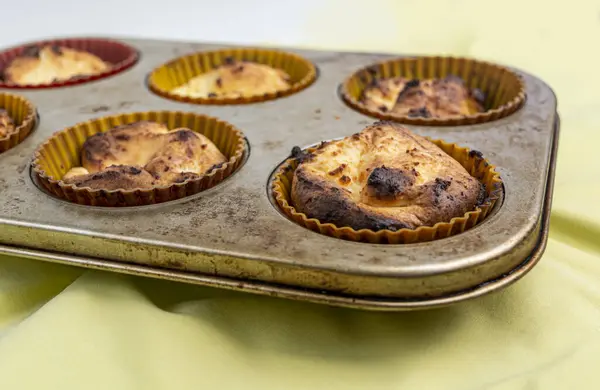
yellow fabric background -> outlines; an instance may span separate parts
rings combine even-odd
[[[600,210],[595,203],[600,197],[600,170],[597,155],[600,127],[600,2],[577,0],[553,3],[548,1],[377,1],[363,2],[326,1],[306,26],[306,46],[359,50],[424,53],[439,52],[476,56],[521,67],[544,78],[556,90],[563,120],[550,240],[543,261],[524,279],[505,291],[459,305],[434,311],[392,314],[360,312],[91,271],[0,256],[0,389],[415,389],[473,390],[540,389],[600,389]],[[336,17],[343,8],[346,16]]]

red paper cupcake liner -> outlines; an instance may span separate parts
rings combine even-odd
[[[35,89],[56,88],[80,84],[105,78],[119,73],[133,66],[137,61],[139,57],[138,51],[134,48],[121,42],[107,39],[97,38],[67,38],[61,39],[47,40],[32,42],[7,49],[0,53],[0,75],[2,75],[5,69],[11,62],[15,58],[21,55],[28,48],[35,46],[58,45],[81,51],[85,51],[95,55],[112,65],[107,71],[92,75],[81,76],[67,80],[45,84],[17,84],[0,79],[0,88],[17,89]]]

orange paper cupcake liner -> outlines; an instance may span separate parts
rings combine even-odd
[[[241,131],[231,124],[213,117],[192,113],[165,111],[152,111],[122,114],[100,118],[77,124],[56,133],[39,147],[35,153],[32,166],[36,179],[45,189],[59,198],[83,205],[98,206],[139,206],[160,203],[186,197],[213,187],[228,177],[239,168],[243,161],[246,148],[246,141]],[[166,186],[159,186],[149,189],[115,190],[108,191],[76,186],[72,184],[65,184],[61,179],[73,167],[81,166],[81,149],[86,139],[99,132],[104,132],[116,127],[139,121],[151,121],[163,123],[170,129],[185,127],[202,134],[211,140],[215,145],[228,159],[226,163],[201,177]]]
[[[15,127],[14,131],[3,137],[0,137],[0,153],[5,151],[14,147],[24,140],[31,132],[34,129],[37,122],[37,112],[35,106],[28,100],[20,96],[7,93],[0,93],[0,108],[5,110],[15,123]]]
[[[436,126],[451,126],[477,124],[499,119],[510,115],[523,106],[526,98],[524,83],[519,75],[505,67],[490,63],[471,59],[454,57],[426,57],[418,57],[402,58],[385,61],[360,69],[345,80],[341,87],[341,95],[344,101],[355,110],[372,117],[409,124]],[[477,88],[485,94],[484,106],[486,111],[471,115],[442,118],[432,118],[414,117],[383,112],[366,106],[361,100],[365,89],[376,80],[398,77],[403,77],[411,79],[436,79],[443,78],[450,75],[457,76],[464,80],[468,88]]]
[[[88,82],[105,78],[123,71],[133,66],[139,59],[139,52],[134,48],[121,42],[108,39],[94,38],[68,38],[66,39],[59,39],[39,41],[13,47],[0,52],[0,75],[2,75],[5,68],[16,58],[22,55],[28,48],[52,45],[62,46],[76,50],[88,52],[97,56],[111,65],[109,69],[103,72],[91,75],[82,75],[66,80],[43,84],[19,84],[6,81],[0,78],[0,88],[19,89],[38,89],[64,87]]]
[[[484,220],[493,208],[502,194],[503,188],[500,176],[492,165],[477,152],[464,148],[452,143],[447,143],[441,140],[430,140],[457,161],[474,177],[485,185],[486,195],[484,202],[463,216],[454,218],[447,222],[440,222],[432,226],[422,226],[415,229],[403,229],[396,231],[385,230],[375,231],[367,229],[356,230],[350,227],[339,227],[331,223],[322,222],[297,211],[291,202],[291,186],[295,171],[298,165],[296,159],[292,158],[288,159],[275,171],[271,187],[273,196],[280,210],[290,219],[299,225],[316,232],[333,237],[353,241],[377,244],[403,244],[425,242],[452,236],[464,232]],[[315,151],[311,147],[308,152]]]
[[[148,80],[148,85],[151,91],[161,96],[169,99],[187,103],[220,105],[241,104],[266,101],[293,94],[308,87],[315,81],[317,74],[315,66],[308,60],[296,54],[277,50],[246,48],[232,48],[220,50],[194,53],[190,55],[183,56],[162,65],[150,73]],[[290,77],[291,86],[285,90],[246,97],[190,97],[172,93],[174,89],[184,84],[193,78],[226,63],[228,59],[248,61],[266,65],[285,71]]]

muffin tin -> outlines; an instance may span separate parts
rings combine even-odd
[[[559,127],[555,95],[544,82],[519,70],[526,88],[527,100],[523,107],[505,118],[486,123],[466,126],[408,126],[416,133],[478,150],[495,165],[503,180],[504,192],[484,221],[459,235],[423,243],[398,245],[351,242],[319,234],[290,221],[276,205],[270,191],[272,175],[296,145],[304,148],[324,140],[339,138],[359,131],[376,120],[347,106],[338,93],[343,80],[358,69],[386,59],[390,55],[291,50],[313,62],[320,72],[316,81],[307,88],[289,96],[256,104],[234,105],[197,105],[165,99],[149,91],[146,81],[151,70],[179,56],[200,51],[220,49],[224,45],[122,39],[140,52],[139,62],[130,69],[109,78],[65,88],[18,91],[36,105],[40,118],[38,127],[23,142],[0,155],[0,252],[36,259],[322,303],[366,309],[402,310],[442,306],[478,296],[508,285],[527,273],[539,260],[547,240]],[[32,177],[31,164],[34,151],[56,131],[90,119],[122,113],[155,110],[170,110],[204,114],[224,120],[239,128],[247,138],[247,151],[238,172],[209,190],[178,200],[147,206],[116,208],[85,206],[58,199],[44,190]]]

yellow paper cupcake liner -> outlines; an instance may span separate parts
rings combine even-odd
[[[443,126],[451,126],[475,124],[487,122],[505,117],[515,112],[524,104],[526,97],[524,84],[519,75],[505,67],[490,63],[471,59],[454,57],[430,57],[426,56],[394,59],[382,62],[360,69],[345,80],[341,87],[341,95],[345,102],[351,107],[364,114],[381,119],[416,125]],[[390,113],[385,113],[366,106],[361,100],[364,90],[376,80],[398,77],[405,77],[411,79],[436,79],[443,78],[449,75],[454,75],[463,79],[467,87],[480,89],[485,95],[484,107],[487,111],[471,115],[442,118],[434,118],[412,117]]]
[[[271,187],[273,196],[281,211],[294,222],[311,230],[332,237],[353,241],[380,244],[401,244],[425,242],[443,238],[464,232],[484,220],[501,196],[503,190],[502,181],[494,166],[481,156],[479,152],[469,150],[452,143],[447,143],[441,140],[430,140],[457,161],[474,177],[485,185],[486,196],[484,202],[461,217],[454,218],[450,221],[437,223],[433,226],[422,226],[415,229],[403,229],[396,231],[385,230],[375,231],[367,229],[356,230],[350,227],[339,227],[331,223],[325,223],[297,211],[294,207],[291,200],[291,185],[298,163],[293,157],[285,161],[275,172]],[[311,147],[308,152],[315,151]]]
[[[136,206],[154,204],[178,199],[198,193],[214,186],[228,177],[242,164],[246,146],[242,132],[232,125],[219,119],[199,114],[168,111],[151,111],[122,114],[100,118],[77,124],[56,133],[38,148],[34,155],[33,170],[38,182],[47,190],[59,198],[83,205],[98,206]],[[138,121],[151,121],[163,123],[170,129],[185,127],[202,134],[211,140],[215,145],[228,159],[226,163],[201,177],[166,186],[159,186],[149,189],[117,190],[96,190],[86,187],[77,187],[72,184],[66,184],[60,179],[73,167],[81,166],[81,149],[87,138],[99,132],[105,132],[112,128]]]
[[[265,101],[293,94],[309,86],[315,81],[317,74],[315,66],[311,62],[296,54],[276,50],[247,48],[232,48],[220,50],[196,53],[178,58],[160,66],[151,72],[148,79],[148,87],[155,93],[163,97],[176,101],[199,104],[214,104],[218,105],[241,104]],[[287,89],[275,92],[253,96],[232,98],[228,97],[188,97],[170,92],[193,78],[226,63],[229,58],[254,62],[282,70],[289,74],[291,86]]]
[[[37,114],[35,106],[28,100],[20,96],[6,93],[0,93],[0,108],[5,110],[15,123],[15,127],[14,131],[3,137],[0,137],[0,153],[12,148],[24,140],[31,132],[34,128],[37,122]]]

